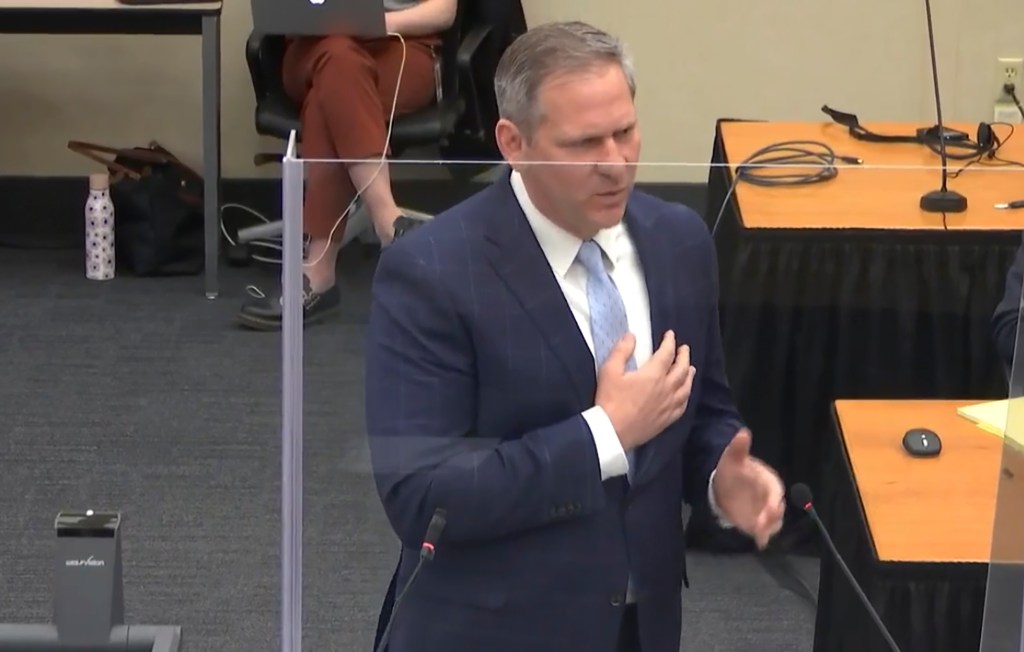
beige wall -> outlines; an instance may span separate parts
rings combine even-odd
[[[524,0],[529,23],[578,17],[619,33],[631,45],[637,60],[640,88],[638,100],[645,140],[643,181],[704,180],[706,169],[653,164],[676,161],[706,163],[716,117],[821,120],[822,103],[858,113],[863,120],[933,120],[923,0],[738,1],[640,0],[627,12],[623,0]],[[0,174],[35,175],[88,174],[92,164],[65,151],[68,138],[122,145],[140,144],[155,138],[197,165],[200,159],[199,39],[180,37],[78,37],[0,36]],[[995,61],[998,56],[1024,56],[1024,3],[1019,0],[933,0],[947,120],[990,120]],[[228,0],[223,17],[223,164],[226,177],[251,177],[277,173],[275,166],[256,171],[250,159],[261,146],[252,126],[252,96],[242,49],[251,25],[248,0]]]

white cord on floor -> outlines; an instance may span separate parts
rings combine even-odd
[[[225,210],[231,208],[243,211],[257,218],[265,223],[271,223],[271,220],[251,207],[235,203],[227,203],[221,206],[220,213],[220,228],[223,235],[229,244],[233,246],[238,244],[229,233],[225,225],[223,217]],[[282,245],[280,239],[270,239],[268,240],[254,240],[248,243],[251,246],[282,252]],[[270,258],[257,254],[252,254],[252,259],[256,261],[273,264],[282,264],[282,258],[279,254],[277,258]]]

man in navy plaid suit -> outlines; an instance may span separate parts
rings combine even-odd
[[[749,454],[750,438],[734,406],[724,371],[717,311],[717,267],[713,243],[701,218],[690,210],[633,190],[641,139],[634,104],[635,81],[632,64],[617,38],[575,21],[539,26],[517,39],[502,58],[495,81],[501,116],[495,135],[512,172],[384,250],[374,284],[366,360],[367,423],[373,468],[385,512],[404,550],[391,586],[400,595],[408,584],[434,510],[445,509],[448,518],[432,561],[424,565],[397,611],[388,645],[391,652],[679,652],[681,631],[681,587],[686,578],[682,503],[703,504],[764,546],[781,526],[785,500],[777,474]]]

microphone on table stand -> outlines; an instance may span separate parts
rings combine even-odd
[[[439,508],[435,511],[426,531],[420,550],[419,560],[406,585],[396,598],[375,652],[382,652],[386,649],[392,625],[403,598],[413,584],[424,563],[433,560],[435,553],[435,547],[446,525],[446,510]]]
[[[948,189],[948,158],[946,149],[947,131],[944,125],[942,114],[938,75],[936,51],[930,0],[925,0],[933,85],[938,125],[933,128],[939,143],[941,163],[941,188],[924,194],[920,200],[920,208],[926,212],[937,213],[957,213],[967,211],[967,199],[964,195]]]
[[[812,494],[808,486],[802,483],[798,483],[791,487],[789,494],[790,501],[793,505],[806,512],[822,534],[832,556],[838,564],[857,595],[882,635],[892,652],[901,652],[876,611],[873,607],[837,550],[832,539],[813,506]]]

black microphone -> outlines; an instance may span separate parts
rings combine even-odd
[[[385,628],[375,652],[383,652],[386,648],[391,628],[400,605],[405,595],[413,584],[422,567],[424,562],[433,560],[436,552],[436,546],[446,525],[446,510],[438,507],[434,513],[428,527],[420,549],[419,560],[404,588],[395,600]]]
[[[926,212],[937,213],[957,213],[967,211],[967,197],[955,191],[948,190],[948,158],[946,148],[947,132],[944,126],[942,114],[934,34],[930,0],[925,0],[934,93],[938,125],[933,129],[939,142],[941,165],[941,188],[924,194],[920,200],[920,208]]]
[[[837,550],[824,525],[813,507],[811,491],[807,485],[799,483],[791,487],[789,494],[790,502],[795,506],[806,512],[817,526],[829,548],[833,557],[840,567],[876,625],[882,634],[892,652],[901,652],[876,611],[873,607]]]

